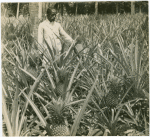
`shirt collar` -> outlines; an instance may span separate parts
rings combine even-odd
[[[47,18],[46,21],[48,24],[52,24],[51,23]],[[54,23],[55,23],[55,22],[54,21]]]

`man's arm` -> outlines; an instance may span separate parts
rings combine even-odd
[[[59,32],[61,36],[65,41],[66,42],[69,44],[70,44],[74,41],[73,40],[64,30],[59,23]]]

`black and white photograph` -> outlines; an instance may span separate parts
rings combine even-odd
[[[150,136],[149,127],[149,1],[64,1],[19,2],[1,2],[1,78],[2,106],[2,132],[2,136]]]

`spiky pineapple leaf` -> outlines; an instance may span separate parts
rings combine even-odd
[[[7,127],[8,133],[8,135],[13,136],[13,132],[11,124],[11,120],[10,122],[11,119],[7,108],[5,98],[3,94],[2,95],[2,105],[3,103],[2,107],[3,105],[2,111],[3,109],[2,113],[3,112],[4,119]]]
[[[37,107],[33,102],[33,100],[32,102],[30,98],[29,100],[29,97],[23,92],[22,91],[23,94],[26,98],[34,110],[40,120],[45,127],[46,127],[47,122],[45,121],[44,117],[40,111]]]
[[[88,102],[95,87],[98,79],[98,76],[97,76],[94,83],[93,84],[89,92],[87,98],[86,96],[86,100],[85,100],[83,105],[81,109],[79,111],[77,115],[74,123],[71,130],[71,135],[75,136],[80,122],[83,115],[85,111],[86,107],[88,104]]]

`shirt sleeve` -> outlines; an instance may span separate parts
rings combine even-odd
[[[66,41],[69,45],[70,44],[74,41],[73,40],[64,30],[59,23],[59,31],[60,35],[63,39],[64,41],[65,39],[65,43]]]
[[[43,34],[43,28],[41,23],[38,28],[38,42],[41,46],[43,43],[43,39],[44,41]]]

